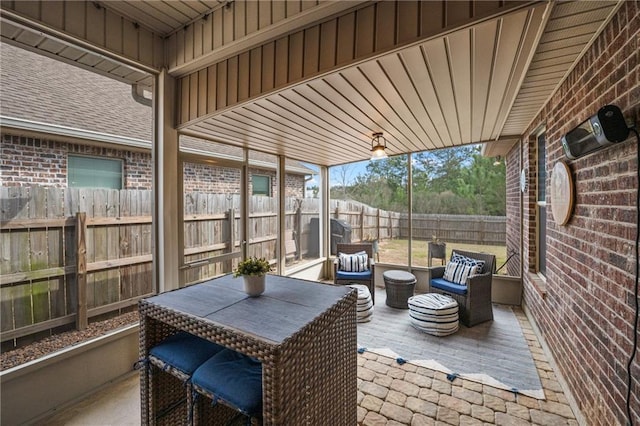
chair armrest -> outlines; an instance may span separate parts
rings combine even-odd
[[[445,270],[445,266],[434,266],[436,267],[432,267],[426,268],[429,270],[431,279],[432,278],[442,278],[444,275]]]
[[[469,294],[473,293],[476,294],[480,293],[491,292],[492,277],[492,273],[487,273],[483,274],[470,275],[467,279],[467,288]]]

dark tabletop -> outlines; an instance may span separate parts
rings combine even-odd
[[[278,344],[313,322],[317,317],[329,309],[347,294],[354,290],[348,287],[327,285],[316,282],[274,275],[267,275],[265,292],[260,297],[248,297],[243,290],[243,279],[234,277],[230,274],[198,284],[164,293],[147,299],[149,303],[200,318],[204,321],[211,321],[218,325]]]

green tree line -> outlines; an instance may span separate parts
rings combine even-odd
[[[469,146],[417,153],[412,155],[413,213],[483,215],[502,216],[506,215],[506,183],[504,162],[494,166],[494,159],[481,156],[479,145]],[[331,187],[331,197],[337,199],[352,199],[380,209],[404,212],[408,211],[408,155],[401,155],[373,161],[367,164],[365,173],[361,173],[354,177],[350,175],[350,165],[337,166],[330,169],[333,182],[340,183]]]

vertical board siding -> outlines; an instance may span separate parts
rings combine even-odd
[[[11,9],[28,18],[41,22],[45,25],[54,29],[88,41],[100,47],[154,69],[160,69],[164,63],[164,40],[160,35],[139,26],[125,17],[120,16],[101,6],[97,2],[77,1],[58,2],[52,1],[41,0],[37,1],[23,1],[3,2],[3,8]],[[174,50],[174,56],[179,54],[184,58],[183,48]]]
[[[209,66],[207,70],[217,68],[218,103],[214,110],[208,109],[206,114],[212,114],[219,110],[261,95],[274,89],[280,89],[331,70],[433,35],[471,21],[479,16],[497,12],[508,4],[495,2],[475,8],[475,1],[449,2],[426,2],[397,0],[363,4],[360,8],[326,20],[252,48],[248,65],[249,71],[245,68],[247,52],[243,52]],[[236,39],[257,30],[252,18],[241,19],[233,17],[242,9],[242,15],[256,13],[255,5],[219,9],[214,12],[213,37],[213,50],[229,42],[234,33]],[[184,38],[192,33],[182,30],[170,37],[180,40],[176,43],[170,42],[168,52],[170,66],[179,66],[187,61],[180,51],[185,49]],[[257,8],[259,27],[265,23],[264,12],[271,16],[271,24],[283,19],[280,2],[262,2]],[[182,124],[204,116],[199,110],[192,110],[198,103],[183,103],[179,107],[190,111],[180,114]],[[285,15],[289,17],[318,3],[293,1],[286,3]],[[229,88],[226,99],[222,103],[219,90],[224,87]],[[250,81],[248,98],[245,86],[248,72]],[[207,92],[198,91],[191,96],[210,96]],[[180,79],[190,79],[201,71],[196,71]],[[235,28],[235,33],[230,32],[230,26]],[[176,44],[178,52],[172,48]],[[258,89],[256,82],[262,83]]]

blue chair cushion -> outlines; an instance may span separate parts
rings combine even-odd
[[[216,354],[222,351],[224,347],[191,334],[186,332],[181,331],[169,337],[150,349],[149,354],[168,365],[188,375],[192,375],[195,370],[202,364]]]
[[[338,270],[336,274],[337,275],[336,279],[346,280],[350,279],[359,280],[367,280],[371,278],[371,270],[369,270],[362,272],[350,272]]]
[[[467,293],[467,286],[454,283],[446,280],[442,278],[431,278],[431,286],[444,291],[457,294],[464,295]]]
[[[203,389],[219,399],[234,407],[242,413],[252,417],[262,417],[262,364],[257,360],[229,349],[225,349],[201,365],[194,373],[192,377],[192,384]]]

